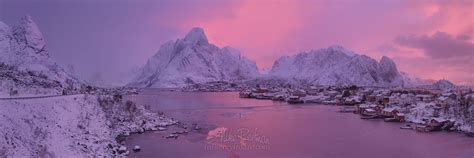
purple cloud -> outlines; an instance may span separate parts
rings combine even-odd
[[[412,35],[408,36],[400,36],[395,38],[394,42],[401,46],[419,49],[423,50],[427,55],[433,58],[438,59],[446,58],[463,57],[471,57],[474,53],[474,43],[469,42],[470,37],[467,35],[460,35],[455,37],[444,32],[437,32],[430,36],[423,35],[421,36]]]

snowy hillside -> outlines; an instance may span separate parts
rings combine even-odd
[[[278,59],[274,64],[269,74],[269,75],[284,78],[298,80],[305,80],[310,83],[321,85],[348,85],[371,86],[402,86],[404,83],[403,79],[398,70],[395,63],[389,57],[383,57],[379,62],[365,55],[359,55],[340,46],[331,46],[331,47],[302,53],[292,56],[285,56]]]
[[[404,72],[400,72],[403,78],[405,87],[413,87],[424,86],[433,84],[433,81],[427,80],[422,79],[412,75]]]
[[[162,45],[157,53],[149,59],[145,66],[141,70],[138,75],[128,86],[139,87],[183,87],[190,84],[198,83],[202,83],[214,81],[240,81],[255,78],[258,74],[256,63],[240,55],[239,51],[229,47],[219,48],[214,45],[209,43],[202,28],[194,28],[182,39],[168,42]]]
[[[46,44],[41,32],[30,16],[26,16],[20,19],[20,23],[12,28],[0,21],[0,88],[0,95],[12,94],[12,91],[21,95],[52,94],[56,94],[60,93],[67,88],[73,89],[79,85],[79,81],[70,74],[65,71],[54,62],[50,58],[46,48]]]
[[[68,96],[38,99],[8,100],[0,100],[0,106],[2,107],[0,111],[0,135],[0,157],[124,157],[118,151],[121,146],[115,139],[120,135],[126,135],[137,132],[153,130],[160,126],[170,125],[176,123],[163,115],[149,112],[143,105],[137,105],[132,102],[118,99],[111,96],[81,95]]]

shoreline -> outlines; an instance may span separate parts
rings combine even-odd
[[[360,114],[361,119],[381,119],[387,122],[404,122],[412,124],[414,130],[421,132],[429,132],[440,131],[442,126],[444,131],[445,126],[449,125],[450,131],[454,131],[465,134],[470,137],[474,136],[474,123],[474,119],[470,120],[452,116],[457,114],[456,111],[449,113],[442,113],[440,116],[439,112],[442,108],[436,100],[444,96],[445,93],[454,95],[453,92],[446,92],[442,94],[437,94],[441,97],[437,98],[435,93],[432,97],[436,99],[428,100],[415,100],[416,92],[413,98],[408,98],[406,94],[403,99],[398,93],[398,98],[394,97],[391,89],[382,89],[378,94],[374,94],[373,90],[367,94],[367,88],[361,88],[363,92],[359,90],[350,90],[350,88],[343,89],[338,91],[325,89],[321,90],[316,90],[308,94],[310,90],[304,89],[286,89],[282,88],[270,89],[258,89],[242,90],[239,94],[240,98],[258,99],[285,102],[291,105],[296,105],[312,103],[335,106],[341,107],[339,112],[344,113],[349,113]],[[456,108],[459,111],[463,110],[455,106],[453,107],[446,107],[444,111]],[[474,111],[464,117],[470,117],[474,118]],[[427,129],[418,130],[418,126],[427,126]],[[368,97],[372,97],[372,101],[368,101]],[[472,97],[467,99],[472,102]],[[456,104],[454,100],[450,104]],[[401,129],[407,129],[402,126]],[[399,89],[396,91],[404,91]]]
[[[3,107],[0,111],[0,121],[5,123],[1,124],[0,133],[5,136],[0,139],[3,143],[0,144],[0,157],[40,157],[44,156],[61,157],[90,157],[125,157],[130,151],[121,144],[118,138],[122,136],[128,136],[133,133],[142,133],[146,131],[158,130],[158,127],[171,125],[177,123],[163,114],[151,112],[145,106],[122,100],[115,95],[92,95],[82,94],[79,95],[22,100],[0,100],[0,105]]]

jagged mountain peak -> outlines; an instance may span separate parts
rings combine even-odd
[[[254,78],[258,75],[258,70],[255,62],[248,59],[240,55],[240,52],[236,49],[229,47],[220,48],[212,44],[208,43],[207,38],[202,28],[193,28],[185,37],[184,39],[170,42],[163,44],[155,55],[149,59],[145,66],[140,71],[136,78],[129,83],[128,86],[139,87],[157,87],[161,88],[182,87],[198,83],[204,83],[214,81],[228,81],[232,82]]]
[[[390,58],[386,56],[383,56],[380,61],[380,63],[392,65],[395,65],[395,62]]]
[[[402,83],[403,78],[400,74],[394,61],[388,57],[384,56],[383,56],[380,61],[379,64],[379,74],[382,79],[387,82],[394,82],[394,81]]]
[[[204,43],[208,44],[208,40],[203,29],[199,27],[194,27],[196,28],[192,28],[190,32],[188,32],[184,39],[184,41],[194,44],[199,43]]]
[[[327,48],[323,49],[324,50],[328,50],[330,52],[337,52],[344,53],[344,54],[349,56],[351,57],[356,55],[355,53],[350,50],[349,50],[344,47],[340,45],[335,44],[337,45],[332,45]]]
[[[40,30],[36,23],[33,20],[31,16],[25,16],[20,19],[20,20],[19,24],[13,28],[13,33],[16,39],[18,39],[18,42],[24,45],[29,48],[33,49],[36,53],[45,52],[44,50],[45,50],[46,43]]]
[[[35,22],[32,20],[31,16],[25,16],[19,20],[19,22],[16,26],[12,28],[0,21],[0,73],[11,74],[9,75],[0,75],[0,95],[7,93],[11,89],[17,89],[22,94],[48,94],[53,93],[55,94],[62,93],[61,90],[70,90],[79,87],[82,82],[77,79],[71,74],[67,73],[50,58],[45,47],[46,44],[42,34]]]

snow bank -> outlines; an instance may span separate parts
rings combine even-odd
[[[0,100],[0,157],[104,157],[102,156],[111,157],[121,156],[118,152],[119,145],[116,140],[117,136],[152,129],[160,126],[173,124],[173,121],[157,114],[148,112],[143,106],[136,105],[132,102],[123,101],[119,98],[115,98],[109,96],[79,95],[40,99],[20,100]]]

